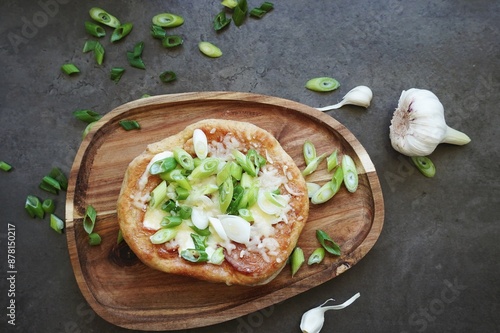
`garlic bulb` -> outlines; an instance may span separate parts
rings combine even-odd
[[[320,111],[328,111],[333,109],[337,109],[347,104],[360,106],[366,108],[370,105],[373,94],[370,88],[366,86],[361,85],[356,87],[352,89],[343,97],[342,101],[336,104],[320,108],[316,108]]]
[[[426,156],[430,154],[434,151],[438,144],[443,143],[462,145],[469,143],[470,139],[467,135],[451,128],[446,124],[444,116],[444,108],[435,94],[428,90],[413,88],[402,92],[399,101],[398,106],[394,113],[390,127],[390,135],[391,143],[394,149],[403,154],[409,156]]]
[[[322,304],[318,307],[309,310],[303,314],[300,325],[300,328],[303,333],[319,333],[323,326],[324,322],[324,313],[329,310],[339,310],[344,308],[348,306],[353,303],[356,299],[360,297],[360,293],[357,293],[345,302],[339,305],[327,306],[323,306],[334,299],[329,299]]]

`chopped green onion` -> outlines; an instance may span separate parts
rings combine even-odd
[[[307,189],[308,195],[309,198],[313,198],[312,197],[316,192],[320,190],[321,186],[318,184],[310,182],[306,182]]]
[[[86,21],[85,24],[85,28],[86,32],[93,36],[100,38],[105,36],[106,34],[105,29],[91,21]]]
[[[224,253],[224,248],[222,247],[217,247],[217,248],[213,253],[210,258],[209,262],[216,265],[221,265],[225,258]]]
[[[167,195],[167,185],[166,181],[162,181],[160,184],[155,187],[151,193],[151,198],[149,203],[152,209],[157,207],[166,199]]]
[[[188,206],[181,206],[178,212],[179,215],[178,215],[181,219],[186,220],[190,218],[191,218],[192,212],[192,207]]]
[[[121,230],[120,228],[118,231],[116,244],[119,244],[124,240],[122,231]]]
[[[95,48],[97,44],[97,41],[91,40],[89,40],[85,42],[82,52],[85,53],[92,51],[94,51]]]
[[[92,122],[88,124],[84,130],[82,134],[82,139],[85,138],[88,133],[89,133],[92,128],[96,123],[97,122]]]
[[[133,67],[141,69],[145,69],[145,67],[144,63],[142,59],[142,53],[144,49],[144,42],[139,42],[134,45],[134,47],[133,51],[128,51],[127,54],[127,59],[130,65]]]
[[[251,17],[252,16],[260,19],[261,18],[268,12],[274,8],[274,4],[270,2],[263,2],[260,7],[253,8],[250,12]]]
[[[104,59],[105,50],[101,43],[97,42],[93,51],[95,59],[98,65],[101,65]]]
[[[150,237],[150,239],[151,243],[156,244],[162,244],[174,239],[177,234],[178,230],[177,229],[167,228],[163,228],[156,231],[157,232]]]
[[[78,68],[78,67],[71,63],[67,63],[67,64],[62,65],[61,69],[65,74],[70,75],[77,73],[81,72],[80,71]]]
[[[193,146],[196,156],[200,159],[204,159],[207,157],[208,153],[208,143],[206,135],[203,131],[203,130],[196,128],[193,132]]]
[[[183,17],[170,13],[162,13],[157,15],[152,18],[152,23],[155,25],[166,28],[173,28],[181,25],[185,22],[184,21]]]
[[[10,171],[12,168],[12,166],[6,162],[4,161],[0,161],[0,169],[6,172]]]
[[[175,35],[168,35],[170,36],[165,36],[162,40],[162,46],[166,48],[170,48],[178,46],[183,44],[183,40],[181,36]]]
[[[194,233],[191,233],[190,235],[193,241],[196,250],[205,250],[206,248],[206,236],[202,236],[198,234]]]
[[[73,116],[77,119],[87,123],[91,123],[99,120],[102,116],[98,113],[88,109],[83,109],[81,110],[77,110],[73,112]]]
[[[224,6],[231,9],[235,8],[238,4],[238,1],[236,0],[224,0],[220,3]]]
[[[62,233],[62,231],[64,227],[64,223],[60,218],[53,214],[51,214],[50,217],[50,227],[54,230],[59,233]]]
[[[121,67],[113,67],[110,72],[110,79],[116,83],[118,83],[120,80],[125,71],[125,69]]]
[[[203,41],[198,44],[198,46],[200,51],[205,55],[212,58],[216,58],[222,56],[222,52],[218,47],[211,43],[209,42]]]
[[[37,196],[32,195],[28,195],[26,199],[25,206],[25,208],[29,215],[33,218],[37,217],[41,219],[43,219],[45,212],[44,212],[42,204]]]
[[[176,80],[177,77],[175,72],[171,71],[163,71],[159,76],[160,80],[164,83],[168,83]]]
[[[166,179],[167,181],[174,182],[180,186],[181,187],[187,190],[191,190],[191,186],[189,182],[183,173],[184,171],[180,169],[176,169],[169,172],[161,174],[160,176],[162,179]]]
[[[144,42],[140,41],[142,42],[139,42],[134,45],[133,54],[134,58],[141,57],[144,49]]]
[[[199,179],[206,178],[216,173],[218,168],[219,163],[219,159],[217,158],[207,158],[203,160],[202,160],[200,164],[195,168],[189,176],[189,179]]]
[[[318,240],[325,250],[330,253],[334,255],[340,255],[341,253],[340,247],[331,239],[327,233],[319,229],[316,232],[316,236]]]
[[[244,193],[244,188],[240,185],[235,185],[237,186],[233,186],[233,193],[230,204],[229,205],[227,209],[227,213],[231,215],[237,215],[238,213],[238,209]]]
[[[267,12],[268,12],[274,8],[274,4],[270,2],[266,2],[268,1],[264,2],[263,2],[259,8]]]
[[[140,97],[143,98],[147,98],[152,96],[149,94],[144,94]]]
[[[434,163],[427,157],[421,156],[415,157],[411,157],[411,159],[413,163],[424,176],[431,178],[435,176],[436,170]]]
[[[170,213],[171,212],[176,209],[177,206],[175,201],[171,199],[170,199],[163,203],[161,207],[162,210]]]
[[[59,184],[62,190],[67,190],[68,182],[67,178],[63,172],[57,167],[54,167],[48,175],[50,177],[56,180]]]
[[[308,265],[317,264],[321,263],[325,256],[325,249],[321,247],[314,250],[312,254],[310,256],[308,260]]]
[[[194,168],[194,161],[192,156],[183,149],[179,147],[175,147],[173,150],[173,154],[176,161],[186,170],[193,170]]]
[[[158,39],[164,39],[167,35],[165,29],[157,25],[152,24],[151,29],[150,29],[152,37]]]
[[[61,190],[61,186],[57,180],[49,176],[44,176],[41,182],[39,187],[44,190],[54,194],[58,194],[58,191]]]
[[[45,213],[50,214],[54,213],[55,209],[55,204],[53,200],[51,199],[47,199],[43,201],[42,205],[42,209],[43,209]]]
[[[314,145],[311,141],[307,140],[304,142],[303,149],[303,154],[306,165],[308,165],[317,157],[316,150]]]
[[[160,225],[165,228],[173,228],[179,226],[182,222],[182,220],[180,216],[165,216],[161,222]]]
[[[353,160],[350,156],[346,155],[344,155],[342,159],[341,165],[343,173],[344,181],[344,183],[346,187],[349,192],[355,192],[358,186],[358,176],[355,164]]]
[[[320,204],[324,203],[332,198],[336,193],[334,190],[331,180],[330,182],[325,183],[321,188],[314,193],[311,198],[311,203],[316,204]]]
[[[181,257],[188,261],[197,263],[198,262],[204,262],[208,261],[208,254],[203,250],[191,249],[187,249],[182,251],[181,252]]]
[[[215,31],[219,31],[230,24],[231,20],[232,19],[227,18],[225,13],[226,12],[222,11],[216,15],[213,21],[213,27]]]
[[[243,172],[243,168],[239,165],[233,161],[232,161],[228,163],[230,164],[230,166],[231,176],[235,179],[239,181],[241,180]]]
[[[89,235],[89,245],[93,246],[97,246],[97,245],[101,244],[102,239],[98,233],[92,233],[90,234]]]
[[[238,0],[238,3],[236,7],[234,7],[232,18],[236,26],[239,26],[243,24],[245,18],[248,11],[248,5],[246,0]]]
[[[113,28],[118,28],[116,27],[120,26],[120,21],[115,17],[108,13],[104,10],[100,8],[94,7],[89,10],[89,13],[91,17],[91,18],[98,22]]]
[[[292,277],[293,277],[302,265],[304,263],[305,259],[303,251],[300,247],[297,246],[293,251],[291,257],[291,267]]]
[[[141,128],[138,122],[134,120],[122,120],[118,122],[122,127],[124,129],[127,131]]]
[[[111,41],[112,43],[120,40],[127,36],[131,31],[133,28],[133,24],[131,23],[126,23],[122,25],[121,25],[114,30],[111,37]]]
[[[328,172],[330,172],[338,165],[337,150],[335,150],[331,155],[327,157],[326,162],[327,160],[327,168]]]
[[[180,200],[186,200],[189,195],[189,190],[180,186],[177,186],[175,189],[175,191],[177,195],[177,199]],[[185,178],[184,180],[187,182],[187,181]],[[188,184],[189,186],[189,183]]]
[[[340,86],[339,82],[333,78],[327,77],[317,77],[319,78],[314,78],[310,80],[306,83],[306,88],[312,90],[312,91],[323,92],[332,91],[336,89]]]
[[[209,229],[209,227],[205,228],[206,229],[201,229],[193,225],[189,227],[198,234],[202,236],[209,236],[211,233]]]
[[[323,155],[317,156],[312,160],[310,162],[302,172],[302,175],[305,176],[309,175],[315,171],[319,165],[323,160],[326,156],[326,153],[321,154]]]
[[[83,227],[87,234],[92,234],[95,225],[97,214],[95,209],[92,205],[88,205],[86,209],[86,211],[85,215],[83,219]]]
[[[219,187],[219,203],[221,212],[224,213],[226,212],[232,200],[233,194],[233,184],[232,180],[229,176]]]
[[[259,154],[256,150],[252,149],[249,149],[246,156],[247,161],[255,167],[255,177],[259,172],[260,168],[264,166],[266,162],[265,158]]]
[[[228,179],[231,175],[231,166],[229,162],[227,162],[217,174],[216,179],[216,184],[219,186]]]
[[[162,173],[169,172],[173,170],[177,167],[177,162],[175,158],[173,157],[167,157],[167,158],[156,161],[152,164],[149,170],[150,174],[154,175]]]

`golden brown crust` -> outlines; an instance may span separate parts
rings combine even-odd
[[[223,282],[227,284],[252,285],[264,284],[273,279],[283,268],[289,255],[294,248],[308,217],[309,203],[305,181],[291,157],[284,151],[276,139],[268,132],[250,123],[216,119],[209,119],[192,124],[179,133],[163,140],[149,145],[145,151],[131,162],[126,172],[117,205],[118,220],[125,240],[136,255],[147,265],[165,272],[184,275],[213,282]],[[180,257],[177,251],[162,245],[152,244],[149,237],[156,232],[143,227],[144,212],[134,199],[147,195],[161,180],[155,176],[150,176],[145,184],[139,185],[148,164],[156,154],[179,146],[193,154],[192,139],[193,131],[197,128],[203,130],[210,142],[221,142],[227,133],[231,133],[244,147],[243,152],[249,149],[255,149],[263,156],[267,156],[282,175],[286,172],[288,184],[281,188],[282,193],[292,192],[290,202],[292,209],[287,212],[288,223],[281,222],[274,225],[274,237],[280,243],[277,252],[265,259],[259,252],[250,252],[243,256],[239,254],[245,249],[245,244],[233,243],[237,248],[229,254],[226,250],[226,260],[220,265],[205,263],[191,263]]]

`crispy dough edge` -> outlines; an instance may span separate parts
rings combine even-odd
[[[279,264],[273,262],[268,266],[274,266],[265,270],[263,275],[250,275],[238,271],[226,261],[221,265],[189,263],[177,255],[165,259],[158,255],[156,246],[149,241],[150,234],[142,226],[143,211],[133,204],[131,197],[137,190],[137,183],[151,159],[156,154],[176,146],[182,146],[191,139],[194,129],[201,128],[205,130],[211,128],[245,135],[248,141],[257,136],[265,138],[265,147],[275,163],[287,166],[287,172],[290,176],[288,185],[295,190],[305,194],[299,197],[292,196],[294,207],[293,211],[297,212],[297,216],[303,216],[302,220],[290,219],[292,224],[288,247],[284,249],[280,246],[279,251],[288,257],[295,247],[301,232],[307,220],[309,209],[309,202],[306,183],[300,171],[293,160],[270,133],[263,129],[247,122],[213,119],[208,119],[191,124],[179,133],[147,146],[146,150],[134,159],[129,165],[126,171],[117,203],[117,212],[119,224],[124,238],[128,245],[143,263],[153,268],[164,272],[184,275],[212,282],[223,282],[229,285],[235,284],[248,286],[266,284],[275,278],[286,265],[286,260]],[[151,191],[157,184],[149,181],[143,193]]]

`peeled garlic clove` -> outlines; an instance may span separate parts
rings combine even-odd
[[[327,306],[323,306],[334,299],[329,299],[322,304],[318,307],[309,310],[303,314],[300,325],[300,328],[303,333],[319,333],[323,326],[324,322],[324,313],[329,310],[339,310],[344,308],[348,306],[353,303],[356,299],[360,297],[360,293],[357,293],[345,302],[339,305]]]
[[[367,108],[370,104],[373,97],[372,91],[369,87],[361,85],[356,87],[352,89],[343,97],[342,101],[336,104],[320,108],[316,108],[320,111],[326,111],[334,109],[338,109],[344,105],[354,105],[363,107]]]
[[[402,92],[398,104],[391,121],[390,130],[390,135],[391,143],[394,149],[403,154],[409,156],[426,156],[432,153],[439,143],[447,143],[459,145],[463,145],[470,142],[470,138],[465,134],[451,128],[446,124],[444,116],[444,108],[435,94],[428,90],[413,88]]]

